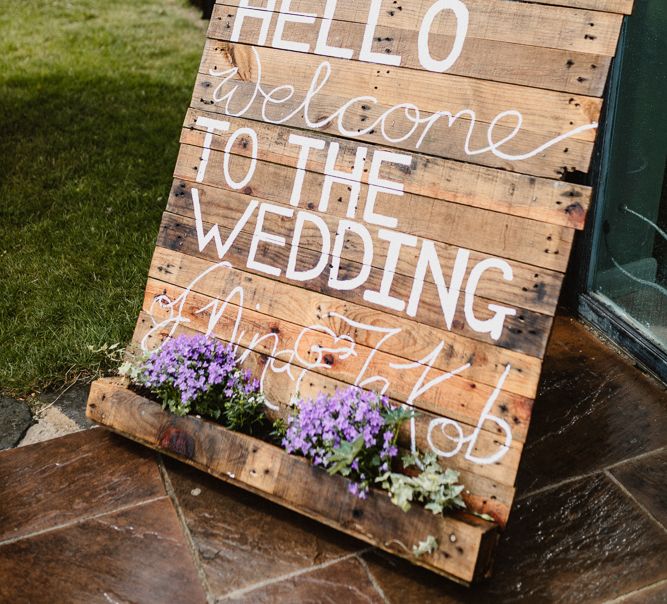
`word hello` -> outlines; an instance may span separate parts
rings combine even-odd
[[[337,0],[327,0],[321,19],[317,14],[291,11],[291,0],[282,0],[277,14],[275,13],[277,0],[268,0],[265,7],[249,6],[249,0],[240,0],[230,40],[238,43],[244,22],[249,19],[256,19],[262,23],[257,43],[261,46],[266,46],[271,22],[275,19],[275,29],[270,45],[274,48],[306,53],[311,52],[311,46],[307,43],[284,39],[285,26],[289,23],[307,24],[319,27],[317,42],[312,50],[315,54],[346,59],[357,58],[362,61],[399,67],[403,61],[401,55],[374,52],[372,48],[381,8],[382,0],[371,0],[361,47],[358,52],[354,49],[337,47],[329,44],[330,29],[336,13]],[[422,20],[419,32],[417,50],[420,63],[427,70],[440,73],[447,71],[458,59],[462,51],[468,28],[469,12],[462,0],[437,0],[426,12]],[[443,58],[433,58],[429,46],[429,34],[437,17],[451,11],[456,18],[455,36],[452,48],[448,56]]]
[[[212,241],[221,260],[251,219],[255,217],[255,227],[247,259],[247,267],[253,271],[276,277],[282,276],[283,268],[257,260],[259,245],[283,247],[288,245],[285,238],[265,230],[266,217],[271,215],[294,222],[289,258],[285,270],[285,278],[301,283],[317,279],[329,268],[328,287],[342,292],[363,288],[370,275],[374,254],[374,241],[367,226],[379,227],[378,236],[388,247],[379,290],[364,289],[362,296],[365,301],[413,317],[417,314],[427,273],[436,286],[445,326],[451,330],[462,292],[464,296],[463,308],[466,321],[475,332],[488,335],[494,340],[500,339],[506,317],[516,315],[516,309],[489,303],[490,318],[481,319],[475,314],[474,305],[479,283],[488,271],[499,271],[503,279],[509,281],[513,279],[512,267],[503,259],[489,258],[470,266],[470,250],[459,249],[447,284],[434,242],[401,232],[398,219],[375,211],[378,195],[404,196],[403,183],[380,178],[381,167],[387,162],[409,167],[413,163],[410,155],[381,150],[375,151],[370,159],[367,191],[361,216],[357,216],[360,200],[362,176],[368,160],[368,149],[362,146],[357,149],[355,166],[352,172],[339,172],[335,167],[340,145],[333,143],[328,146],[324,181],[319,202],[319,212],[327,212],[332,186],[337,182],[347,185],[350,192],[346,217],[340,220],[335,233],[331,233],[326,222],[317,214],[297,209],[302,203],[302,189],[310,151],[326,149],[326,141],[292,133],[288,143],[299,147],[297,169],[291,193],[286,193],[291,207],[264,202],[252,199],[224,243],[217,224],[205,234],[199,192],[193,187],[192,196],[198,241],[200,252]],[[236,190],[244,189],[251,181],[256,167],[258,138],[253,128],[243,127],[233,132],[229,138],[224,152],[223,171],[227,186]],[[391,291],[401,253],[419,254],[408,300],[392,296]],[[321,243],[319,262],[304,271],[297,268],[302,235],[306,226],[319,230]],[[214,131],[227,132],[231,126],[229,122],[200,116],[196,122],[207,129],[196,181],[204,182]],[[355,276],[341,275],[341,257],[345,243],[351,236],[358,238],[364,256],[360,272]],[[240,181],[231,175],[232,148],[241,135],[252,145],[250,166]]]

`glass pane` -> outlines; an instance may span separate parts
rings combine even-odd
[[[663,0],[646,0],[635,3],[635,14],[628,20],[626,41],[621,61],[619,94],[617,99],[604,184],[602,229],[598,237],[593,289],[607,298],[634,323],[639,326],[663,349],[667,350],[667,180],[665,173],[667,165],[667,3]]]

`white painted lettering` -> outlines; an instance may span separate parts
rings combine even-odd
[[[289,218],[293,216],[295,210],[274,204],[262,203],[259,209],[256,225],[249,252],[247,263],[248,268],[277,277],[281,275],[281,270],[276,267],[257,261],[256,258],[259,244],[263,242],[281,247],[285,246],[286,241],[284,237],[273,234],[267,233],[263,231],[264,223],[266,213],[270,213]]]
[[[459,0],[438,0],[427,12],[422,22],[418,39],[418,50],[420,63],[427,70],[440,73],[444,72],[451,68],[461,55],[468,30],[469,12],[464,3]],[[444,60],[437,60],[432,57],[429,46],[429,35],[434,21],[438,14],[446,10],[452,10],[456,18],[456,31],[454,43],[449,55]]]
[[[373,244],[371,236],[367,228],[358,223],[347,220],[341,220],[338,227],[332,253],[332,267],[330,273],[328,285],[334,289],[342,291],[351,291],[363,285],[367,280],[370,274],[372,260],[373,258]],[[346,279],[340,279],[339,275],[341,259],[346,237],[348,231],[358,236],[363,244],[363,257],[361,270],[359,274],[354,277]]]
[[[517,310],[495,304],[488,304],[488,309],[495,313],[492,318],[485,320],[479,320],[475,315],[473,307],[477,288],[480,280],[484,272],[493,269],[501,270],[504,280],[509,281],[513,280],[513,273],[509,264],[503,260],[492,258],[480,262],[471,270],[466,287],[465,300],[465,314],[467,322],[473,329],[479,333],[489,333],[493,340],[498,340],[501,336],[506,316],[515,316]]]
[[[260,46],[264,46],[267,40],[270,23],[275,9],[276,0],[268,0],[265,8],[250,7],[249,0],[240,0],[231,36],[231,42],[238,42],[243,24],[246,18],[252,18],[259,19],[262,23],[259,37],[256,43]]]
[[[380,171],[383,163],[393,163],[409,167],[412,163],[412,156],[386,151],[379,150],[374,153],[368,178],[368,194],[364,208],[364,220],[369,223],[381,226],[390,229],[396,229],[398,225],[398,221],[395,217],[390,217],[376,213],[374,209],[378,192],[402,197],[404,193],[403,184],[401,183],[380,178]]]
[[[286,271],[286,277],[293,280],[303,282],[315,279],[320,276],[326,267],[328,262],[331,243],[331,238],[329,230],[323,219],[314,214],[306,212],[299,212],[297,216],[291,246],[290,254]],[[296,269],[299,248],[301,240],[304,224],[309,221],[319,230],[321,237],[321,249],[320,258],[316,266],[308,270],[300,271]]]

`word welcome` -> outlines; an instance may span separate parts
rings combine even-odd
[[[257,50],[253,47],[252,52],[256,64],[254,86],[250,95],[238,77],[239,67],[222,70],[210,69],[208,74],[220,80],[213,90],[211,104],[222,105],[225,114],[234,117],[242,117],[252,109],[257,99],[261,99],[261,119],[267,123],[284,124],[295,119],[301,119],[307,128],[320,130],[334,124],[342,136],[356,138],[378,132],[390,144],[404,143],[419,133],[413,145],[416,150],[420,149],[434,127],[445,119],[450,129],[458,122],[467,122],[467,130],[463,146],[466,155],[473,156],[491,153],[498,158],[510,161],[523,161],[539,155],[552,146],[586,131],[596,129],[599,123],[594,122],[576,127],[522,153],[508,153],[500,148],[514,139],[522,132],[524,120],[522,113],[514,108],[500,111],[486,126],[487,146],[472,149],[471,140],[478,124],[476,110],[467,107],[454,113],[449,110],[440,110],[432,113],[423,110],[412,102],[402,102],[388,108],[363,128],[348,124],[349,119],[356,123],[355,116],[360,108],[382,107],[380,100],[372,95],[363,95],[351,98],[326,117],[315,111],[318,117],[312,118],[313,108],[317,97],[332,77],[332,68],[330,62],[324,61],[314,70],[310,85],[303,98],[293,110],[280,114],[274,109],[293,102],[296,90],[289,82],[266,90],[262,82],[262,62]],[[497,128],[509,128],[509,134],[497,135]],[[391,133],[403,125],[405,130],[401,133]]]

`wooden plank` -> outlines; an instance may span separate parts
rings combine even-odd
[[[609,56],[560,49],[544,48],[511,42],[484,39],[469,36],[457,61],[447,73],[591,96],[602,96],[610,61]],[[424,71],[418,56],[418,29],[378,26],[375,30],[375,52],[402,56],[402,66]],[[335,48],[360,49],[366,29],[364,24],[340,20],[332,20],[327,43]],[[214,9],[208,33],[209,38],[231,42],[237,7],[217,5]],[[315,23],[288,23],[284,29],[283,40],[297,40],[310,46],[310,53],[315,48],[323,20],[318,17]],[[276,30],[277,19],[271,21],[265,43],[260,45],[262,22],[257,19],[246,19],[236,42],[253,45],[271,46]],[[429,38],[429,48],[432,56],[447,57],[454,44],[453,31],[433,30]],[[302,48],[295,52],[305,52]]]
[[[225,308],[222,301],[238,296],[242,298],[244,308],[254,308],[259,313],[272,317],[266,324],[270,326],[273,320],[285,320],[305,327],[322,325],[345,337],[334,349],[343,355],[351,344],[375,348],[382,341],[381,350],[402,358],[412,356],[413,346],[401,354],[394,352],[399,342],[410,340],[411,330],[418,331],[419,324],[406,318],[401,321],[382,321],[382,314],[362,306],[261,277],[254,276],[225,265],[209,263],[157,248],[151,269],[151,278],[194,292],[222,300],[215,308]],[[527,360],[519,354],[498,353],[499,363],[487,360],[488,347],[464,337],[455,337],[443,330],[439,330],[416,348],[427,352],[418,359],[420,365],[429,365],[446,372],[466,366],[465,376],[485,377],[481,383],[494,387],[509,363],[517,380],[522,376]],[[256,308],[261,296],[267,293],[274,295],[268,307]],[[531,392],[536,388],[529,375],[522,391]],[[431,360],[438,348],[443,356],[441,361]],[[523,395],[518,400],[522,407],[531,395]],[[394,332],[399,329],[408,331],[400,336]],[[359,373],[359,381],[370,376]],[[503,389],[512,392],[516,386],[511,389],[503,384]],[[365,318],[365,324],[358,320],[360,316]],[[200,269],[209,270],[204,276]],[[516,425],[521,422],[514,418]]]
[[[452,456],[439,458],[440,464],[445,468],[449,467],[460,472],[467,489],[466,501],[471,511],[488,514],[504,528],[508,519],[514,495],[514,482],[523,447],[521,443],[514,442],[503,457],[494,463],[482,465],[470,460],[467,455],[473,455],[478,459],[492,456],[499,451],[499,440],[489,431],[481,431],[476,437],[474,446]],[[279,417],[286,418],[292,407],[289,395],[306,398],[316,397],[321,392],[330,393],[346,388],[347,384],[333,378],[310,371],[305,373],[298,392],[294,388],[294,384],[285,371],[268,373],[263,382],[264,393],[272,406],[278,406],[277,410],[268,409],[268,414],[273,419]],[[453,451],[450,438],[438,428],[430,431],[431,421],[440,422],[441,418],[420,410],[411,429],[410,423],[404,425],[399,436],[399,445],[407,452],[414,436],[415,446],[424,451],[430,450],[431,443],[442,451]],[[244,355],[242,366],[260,377],[267,366],[275,361],[258,353],[241,350]],[[151,325],[149,316],[144,313],[140,316],[136,334],[138,338],[147,337],[148,347],[172,333],[169,328],[153,330],[147,335],[146,325]],[[198,333],[180,325],[171,335]],[[473,429],[459,423],[468,437]],[[395,405],[401,405],[400,401],[392,400]]]
[[[389,107],[411,102],[424,112],[450,111],[454,113],[474,107],[477,124],[490,124],[505,110],[519,111],[523,117],[522,130],[542,134],[546,140],[598,120],[603,102],[598,98],[475,79],[447,74],[435,74],[402,68],[355,62],[342,59],[326,58],[331,67],[331,80],[319,88],[317,99],[337,99],[334,104],[338,107],[359,96],[359,82],[365,83],[364,95],[370,94],[382,100],[382,105]],[[238,82],[260,83],[263,89],[268,90],[287,84],[294,88],[294,97],[304,100],[323,57],[299,53],[299,61],[291,60],[295,55],[289,51],[236,44],[207,39],[200,69],[201,74],[222,73],[237,67],[238,71],[217,93],[220,99]],[[570,138],[586,141],[594,141],[595,133],[591,129],[573,133]],[[398,122],[398,112],[391,117],[398,133],[408,131],[410,127],[405,120]],[[234,99],[234,106],[241,108],[248,104],[252,98],[241,95]],[[271,115],[282,116],[288,114],[281,106],[272,110]],[[284,73],[284,64],[292,64],[289,74]],[[439,85],[433,86],[437,76]]]
[[[567,7],[612,13],[618,13],[628,15],[632,13],[634,0],[527,0],[538,2],[542,4]]]
[[[457,204],[407,193],[400,196],[380,193],[375,208],[378,213],[397,219],[399,231],[423,238],[461,247],[471,244],[470,232],[476,233],[474,244],[478,251],[559,272],[565,271],[574,234],[572,229],[507,214],[491,212],[484,208]],[[254,174],[252,186],[245,187],[242,192],[248,198],[266,200],[283,204],[288,203],[297,174],[294,168],[258,161]],[[182,144],[174,174],[175,178],[192,182],[201,161],[201,149]],[[304,179],[301,196],[303,209],[311,210],[319,204],[325,177],[309,172]],[[204,183],[218,188],[229,189],[223,172],[224,154],[211,151]],[[333,216],[344,218],[348,210],[350,192],[346,184],[332,187],[327,212]],[[356,216],[363,216],[369,187],[361,183]],[[245,173],[244,158],[240,158],[235,167],[241,174]],[[483,198],[476,198],[475,202],[480,206],[485,202]]]
[[[541,269],[529,265],[508,260],[514,278],[508,282],[496,271],[491,272],[480,282],[476,292],[482,298],[554,316],[563,275],[557,272]],[[247,207],[247,197],[232,191],[223,193],[216,189],[197,185],[197,195],[203,207],[202,214],[203,231],[208,232],[218,224],[221,241],[227,241]],[[191,182],[182,187],[183,181],[175,181],[161,228],[172,233],[168,240],[179,236],[196,238],[195,222],[190,218],[193,214]],[[286,252],[291,251],[294,232],[294,222],[282,220],[274,215],[267,215],[264,220],[265,230],[287,239]],[[321,253],[322,236],[318,228],[308,222],[301,231],[298,248],[315,253]],[[340,255],[332,251],[332,256],[364,265],[364,252],[362,242],[356,237],[348,237]],[[380,239],[378,229],[368,226],[368,230],[374,242],[372,266],[381,271],[387,262],[388,243]],[[434,246],[445,274],[452,273],[460,248],[436,242]],[[399,255],[395,272],[407,277],[415,275],[418,256],[412,249],[406,253]],[[336,233],[338,222],[331,214],[310,210],[314,216],[320,217],[332,233]],[[471,265],[494,258],[492,255],[471,251],[469,261]],[[251,237],[256,227],[257,217],[255,213],[240,232]],[[434,283],[433,275],[429,272],[424,279],[429,283]],[[298,264],[304,264],[301,257]]]
[[[466,500],[472,512],[489,514],[503,527],[507,522],[515,491],[513,486],[522,450],[522,443],[513,443],[504,457],[495,463],[481,466],[467,457],[464,451],[448,457],[440,457],[439,462],[444,467],[450,467],[460,472],[467,488]],[[262,387],[269,404],[266,411],[272,421],[279,417],[284,419],[290,411],[293,396],[308,398],[317,396],[321,392],[333,392],[337,389],[346,388],[347,384],[330,376],[307,371],[295,390],[294,381],[287,371],[267,371],[267,367],[276,362],[266,354],[247,350],[241,347],[243,368],[250,370],[259,379],[264,375]],[[153,317],[145,312],[141,312],[135,332],[135,341],[143,340],[149,350],[156,348],[168,337],[183,334],[194,335],[200,332],[180,324],[176,328],[155,326]],[[420,410],[416,417],[413,430],[410,424],[404,425],[399,436],[399,446],[409,451],[414,434],[415,446],[422,450],[430,450],[428,434],[430,422],[439,417]],[[491,432],[484,431],[479,433],[470,454],[478,458],[488,457],[498,451],[499,441]],[[452,450],[452,441],[437,428],[431,435],[430,442],[444,451]],[[404,405],[400,401],[392,400],[395,405]]]
[[[230,304],[215,322],[211,322],[209,310],[214,307],[214,298],[194,292],[185,292],[183,288],[150,279],[143,308],[158,325],[170,328],[183,323],[189,328],[277,359],[262,368],[262,379],[271,378],[270,373],[283,371],[285,362],[349,385],[366,384],[368,388],[385,394],[401,404],[410,400],[414,386],[425,371],[435,381],[449,371],[455,371],[460,367],[442,354],[444,369],[418,364],[413,368],[405,369],[407,358],[386,352],[382,346],[376,347],[380,339],[376,333],[376,346],[367,347],[357,342],[342,339],[350,330],[332,336],[331,322],[319,320],[302,325],[298,323],[279,320]],[[426,412],[429,416],[444,415],[464,424],[473,431],[486,409],[503,419],[511,432],[512,442],[524,443],[527,433],[533,400],[509,392],[503,387],[492,407],[487,406],[502,370],[497,373],[491,385],[471,381],[473,372],[466,369],[425,392],[410,405]],[[492,433],[494,438],[504,437],[505,432],[490,420],[482,425],[481,429]],[[289,394],[285,393],[282,402],[289,406],[292,395],[299,391],[301,379],[295,379]],[[179,310],[177,322],[169,315],[173,310],[172,304],[165,308],[160,303],[167,299],[178,302]]]
[[[381,334],[392,333],[392,337],[384,338],[381,349],[388,353],[402,358],[424,359],[443,341],[448,344],[444,353],[433,359],[433,367],[446,371],[470,362],[470,367],[467,372],[471,379],[493,386],[508,363],[512,368],[505,381],[503,389],[528,398],[534,398],[539,377],[539,361],[535,358],[470,340],[454,333],[421,325],[410,320],[398,317],[384,317],[371,309],[331,298],[314,295],[302,295],[295,299],[284,296],[294,295],[294,288],[283,287],[268,280],[257,280],[251,293],[254,301],[267,294],[279,296],[272,300],[269,315],[262,311],[268,328],[282,321],[298,325],[315,325],[322,324],[342,336],[352,337],[358,346],[373,348],[378,345]],[[146,295],[156,296],[165,289],[172,291],[175,286],[169,285],[163,280],[156,281],[159,285],[152,286],[153,280],[149,279]],[[353,325],[369,325],[374,329],[364,329]],[[229,304],[236,306],[234,299]],[[203,316],[211,317],[207,311]],[[196,297],[197,292],[190,293]]]
[[[549,140],[543,135],[524,130],[519,136],[512,138],[514,128],[500,124],[493,129],[493,141],[503,141],[501,152],[512,157],[523,157],[520,161],[483,150],[488,147],[488,127],[461,118],[451,121],[445,118],[435,121],[427,136],[422,136],[425,129],[419,128],[404,142],[397,143],[383,137],[379,128],[368,129],[368,125],[379,119],[391,106],[380,103],[376,106],[361,104],[346,114],[345,127],[357,132],[354,140],[403,149],[417,150],[424,154],[477,165],[500,168],[506,171],[535,176],[562,179],[568,179],[570,174],[588,171],[593,150],[592,142],[570,138]],[[198,74],[191,102],[193,108],[226,115],[224,107],[215,103],[213,95],[219,83],[219,79],[206,75]],[[317,96],[310,102],[311,114],[319,120],[331,115],[350,99]],[[249,98],[255,90],[255,84],[247,80],[234,83],[238,88],[238,95]],[[263,121],[259,106],[256,102],[244,113],[244,117],[252,120]],[[283,125],[298,129],[305,128],[301,114],[296,114],[285,121]],[[423,112],[422,120],[435,119],[434,113]],[[299,103],[295,101],[289,104],[289,111],[295,111]],[[304,132],[311,135],[322,129],[308,129]],[[576,103],[575,97],[569,97],[568,102]]]
[[[410,168],[393,163],[383,164],[382,177],[401,184],[407,192],[437,199],[446,200],[577,229],[583,228],[591,196],[591,188],[542,178],[537,178],[485,168],[421,154],[413,154]],[[228,132],[214,131],[209,142],[210,149],[244,157],[256,156],[258,160],[294,167],[299,166],[300,146],[289,142],[290,132],[283,127],[249,120],[227,117],[223,121],[230,123]],[[344,173],[353,173],[359,146],[367,148],[367,165],[377,151],[391,151],[390,148],[334,137],[314,131],[310,137],[324,143],[324,149],[313,149],[309,152],[305,169],[316,174],[326,174],[327,159],[333,142],[338,146],[335,168]],[[220,119],[216,114],[189,108],[181,135],[180,143],[200,147],[205,147],[207,128],[197,120]],[[232,137],[240,128],[251,128],[257,136],[257,145],[253,145],[247,136]],[[361,181],[368,184],[369,171],[361,171]],[[194,174],[194,165],[189,171]]]
[[[543,356],[553,317],[525,309],[516,309],[516,314],[505,318],[502,332],[496,340],[488,333],[480,333],[470,326],[464,312],[464,296],[460,297],[448,327],[444,317],[440,299],[435,287],[425,282],[415,317],[416,321],[432,327],[450,331],[469,338],[539,358]],[[299,291],[307,291],[359,305],[400,317],[409,318],[404,311],[378,304],[363,298],[364,291],[380,291],[384,272],[371,269],[363,286],[355,290],[342,290],[332,287],[329,283],[332,265],[327,265],[319,276],[301,285],[286,278],[284,274],[267,277],[266,273],[247,266],[249,242],[241,233],[236,242],[230,246],[224,258],[235,267],[243,267],[244,280],[248,283],[266,279],[296,290],[292,295]],[[185,287],[206,270],[219,263],[214,251],[209,246],[200,252],[190,236],[188,244],[181,231],[172,238],[162,230],[158,244],[162,249],[159,254],[159,261],[151,267],[151,276],[162,280],[169,274],[169,282]],[[406,301],[411,297],[413,280],[394,273],[392,281],[391,294],[397,299]],[[280,248],[260,244],[256,256],[257,261],[273,266]],[[476,296],[473,311],[479,320],[491,319],[493,315],[489,306],[490,301]],[[361,265],[341,260],[339,274],[344,279],[356,277],[361,271]],[[188,255],[180,254],[174,256],[167,251],[177,252],[186,248]],[[300,250],[301,257],[308,257],[307,250]],[[180,282],[174,281],[176,273]],[[186,262],[186,258],[190,258],[192,262]]]
[[[612,14],[613,8],[627,10],[630,0],[548,0],[539,4],[501,0],[464,0],[469,12],[467,39],[482,39],[611,56],[615,55],[617,39],[620,31],[621,15]],[[425,13],[433,4],[433,0],[412,0],[401,5],[402,10],[396,10],[391,0],[383,0],[378,18],[378,25],[382,27],[419,30]],[[369,14],[369,3],[356,0],[338,0],[334,19],[366,24]],[[289,12],[311,13],[323,17],[326,0],[292,0]],[[442,20],[434,23],[433,32],[451,31],[452,21]],[[238,8],[238,0],[224,0],[222,4]],[[607,13],[572,9],[586,7],[586,3],[597,11],[611,11]],[[267,0],[257,0],[252,6],[267,7]],[[549,7],[544,4],[561,5]]]
[[[503,389],[528,398],[534,398],[539,374],[539,362],[535,358],[470,340],[454,333],[426,326],[398,317],[384,317],[371,309],[335,299],[306,293],[296,298],[277,298],[272,300],[266,325],[271,326],[276,322],[285,321],[297,324],[316,325],[323,324],[336,333],[353,338],[357,345],[373,348],[377,345],[381,335],[389,332],[394,335],[383,340],[382,349],[391,354],[404,358],[424,359],[443,341],[448,344],[444,352],[433,360],[433,366],[444,371],[470,362],[467,374],[484,384],[493,385],[509,363],[511,368]],[[269,280],[256,280],[251,291],[246,288],[243,292],[254,300],[267,293],[274,293],[282,295],[295,294],[294,288],[283,287]],[[204,284],[205,295],[212,295]],[[371,327],[366,329],[353,325],[366,325]]]
[[[176,334],[204,334],[232,344],[239,362],[260,380],[270,418],[285,417],[296,400],[354,385],[384,393],[396,404],[415,408],[419,414],[401,428],[401,449],[434,450],[442,465],[460,471],[470,511],[489,514],[504,528],[512,505],[516,475],[527,434],[543,358],[574,236],[584,226],[592,189],[580,185],[590,165],[605,83],[629,0],[463,0],[470,16],[461,55],[451,67],[435,74],[424,61],[425,42],[432,57],[443,58],[454,45],[459,14],[444,8],[431,24],[426,38],[419,33],[426,13],[443,6],[431,0],[393,1],[325,0],[251,1],[264,6],[245,19],[238,40],[232,33],[241,20],[238,0],[217,2],[185,124],[172,189],[162,222],[133,342],[148,353]],[[118,431],[317,520],[408,558],[413,540],[432,533],[447,546],[416,563],[468,582],[486,573],[495,536],[489,525],[472,516],[437,518],[420,510],[404,516],[383,493],[362,504],[347,493],[343,482],[280,450],[195,417],[176,418],[117,384],[100,381],[91,394],[90,416]],[[316,12],[310,23],[288,21],[281,36],[302,46],[279,49],[279,5],[293,13]],[[320,29],[329,27],[327,44],[352,49],[349,60],[316,52]],[[305,136],[314,144],[307,157],[301,155]],[[379,7],[377,22],[368,24],[370,7]],[[361,49],[371,33],[373,57]],[[357,230],[337,234],[341,222]]]
[[[468,582],[487,572],[490,558],[488,552],[497,538],[493,524],[467,514],[437,516],[416,505],[406,514],[391,503],[388,497],[380,492],[374,494],[364,503],[346,491],[346,480],[341,477],[330,477],[325,471],[313,467],[304,459],[289,455],[280,449],[258,440],[193,417],[177,418],[163,411],[159,405],[141,397],[110,380],[94,382],[86,412],[91,419],[157,450],[164,452],[240,487],[244,488],[395,554],[409,558],[417,564]],[[404,550],[405,545],[425,539],[427,535],[434,535],[439,543],[437,552],[417,558]],[[488,559],[478,565],[478,555],[485,553]]]

